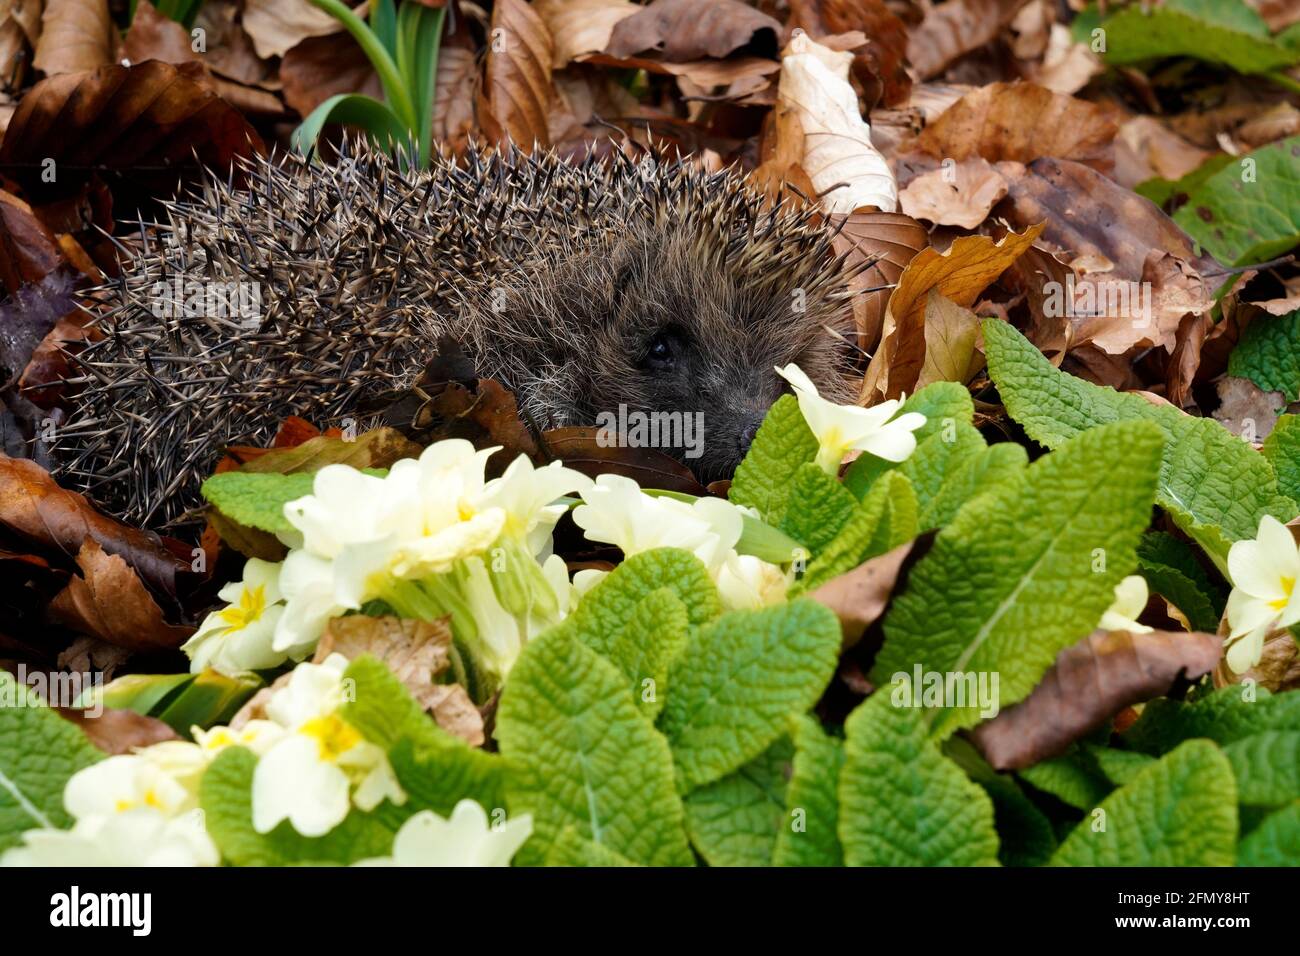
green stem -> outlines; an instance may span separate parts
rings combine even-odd
[[[363,20],[339,0],[309,0],[316,6],[340,21],[361,47],[376,70],[391,106],[402,121],[413,133],[417,131],[418,117],[412,101],[396,64],[376,35]]]
[[[1300,82],[1286,74],[1279,71],[1262,74],[1269,80],[1293,93],[1300,94]]]

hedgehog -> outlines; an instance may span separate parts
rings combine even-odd
[[[796,362],[826,395],[850,397],[850,268],[832,245],[836,231],[812,210],[771,201],[733,171],[711,172],[686,159],[615,154],[568,161],[550,152],[480,149],[458,157],[439,155],[424,170],[354,141],[329,163],[292,154],[255,157],[224,177],[211,173],[120,249],[121,274],[87,296],[97,341],[68,357],[74,406],[52,446],[61,483],[87,494],[109,513],[140,526],[173,527],[194,518],[199,489],[228,445],[268,445],[287,415],[333,425],[412,385],[444,336],[459,342],[478,373],[512,390],[523,418],[538,429],[597,423],[604,412],[703,414],[703,448],[664,447],[706,482],[731,475],[768,408],[786,388],[775,367]]]

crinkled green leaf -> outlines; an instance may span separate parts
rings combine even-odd
[[[781,530],[804,544],[810,555],[816,555],[837,535],[857,509],[858,502],[837,479],[827,474],[813,462],[801,466],[795,474]]]
[[[1279,806],[1300,798],[1300,730],[1277,730],[1250,735],[1225,746],[1223,751],[1231,764],[1236,775],[1239,800],[1243,805],[1268,807]]]
[[[245,747],[231,747],[222,752],[205,771],[200,783],[199,796],[207,830],[226,861],[238,866],[281,866],[295,864],[350,864],[363,859],[391,855],[393,836],[413,810],[411,806],[396,807],[386,801],[369,814],[353,808],[343,822],[321,837],[305,837],[298,833],[289,821],[283,821],[267,834],[256,833],[252,824],[252,781],[258,758]]]
[[[948,524],[968,500],[997,488],[1001,484],[1018,480],[1028,462],[1027,452],[1020,444],[1003,442],[984,449],[958,462],[955,468],[945,479],[938,492],[921,511],[920,525],[923,529],[940,528]]]
[[[1194,630],[1212,633],[1217,629],[1226,599],[1220,587],[1214,584],[1185,541],[1165,532],[1147,532],[1138,545],[1139,572],[1146,580],[1152,592],[1165,597],[1187,617]]]
[[[909,479],[918,499],[919,530],[927,530],[937,526],[932,520],[935,503],[945,484],[965,464],[971,461],[987,448],[987,443],[977,429],[965,422],[957,422],[951,430],[940,430],[923,440],[912,455],[898,467],[897,471]]]
[[[909,480],[899,472],[892,472],[875,484],[840,531],[809,564],[803,576],[790,591],[792,595],[803,594],[856,567],[870,558],[884,553],[916,536],[919,524],[919,508],[915,493]]]
[[[731,612],[694,635],[670,675],[671,689],[659,723],[671,743],[682,793],[717,780],[758,756],[786,731],[789,716],[807,711],[816,702],[829,681],[838,660],[841,638],[839,622],[829,608],[805,598],[759,610]]]
[[[1242,839],[1238,847],[1237,865],[1255,867],[1300,867],[1300,801],[1296,801],[1266,817],[1258,826]]]
[[[1051,821],[1025,794],[1013,776],[996,772],[967,740],[954,736],[945,742],[942,752],[963,769],[969,778],[983,788],[993,805],[995,827],[999,841],[998,859],[1003,866],[1040,866],[1048,860],[1056,848],[1057,842]]]
[[[506,800],[512,815],[530,813],[533,817],[534,834],[516,859],[523,865],[544,863],[553,842],[567,825],[576,827],[580,835],[636,862],[651,865],[691,865],[693,860],[686,839],[681,802],[674,788],[673,765],[667,743],[634,704],[625,676],[602,657],[559,628],[529,641],[512,669],[501,696],[495,732],[502,753],[511,764]]]
[[[852,712],[845,724],[845,757],[839,784],[839,835],[846,863],[851,866],[997,866],[998,838],[994,828],[993,805],[986,793],[928,739],[920,708],[892,706],[890,690],[882,688]]]
[[[1108,63],[1123,65],[1168,57],[1185,56],[1228,66],[1239,72],[1248,74],[1276,70],[1300,59],[1295,52],[1271,39],[1263,20],[1244,3],[1221,0],[1169,0],[1161,6],[1147,9],[1132,5],[1102,22],[1106,38],[1105,58]]]
[[[238,524],[272,533],[293,531],[293,527],[284,516],[284,504],[312,493],[315,473],[278,474],[231,471],[213,475],[204,482],[201,489],[202,496],[224,515]]]
[[[1300,309],[1281,316],[1259,315],[1247,326],[1229,357],[1228,371],[1230,375],[1249,379],[1263,390],[1280,392],[1290,401],[1300,400]],[[1296,202],[1300,204],[1300,183],[1298,183]],[[1300,154],[1300,136],[1295,141],[1298,154]]]
[[[1070,806],[1083,810],[1094,808],[1113,790],[1113,785],[1091,759],[1073,747],[1069,752],[1018,771],[1018,776],[1033,787],[1055,797]]]
[[[685,799],[687,829],[694,847],[710,866],[770,866],[785,812],[787,784],[793,750],[790,739],[782,737],[756,758],[722,778],[692,791]]]
[[[1111,783],[1117,786],[1122,786],[1127,784],[1154,760],[1151,756],[1138,752],[1100,746],[1093,744],[1084,744],[1084,751],[1092,760]]]
[[[77,727],[47,707],[31,689],[21,684],[7,671],[0,669],[0,853],[20,842],[22,832],[31,829],[68,827],[73,822],[63,806],[63,793],[66,782],[75,773],[99,761],[104,756]]]
[[[565,827],[553,844],[546,860],[546,866],[606,868],[604,867],[633,867],[638,865],[605,846],[591,841],[582,836],[574,825]]]
[[[786,804],[772,860],[774,866],[832,867],[843,865],[843,853],[838,836],[838,785],[844,754],[842,742],[826,734],[816,716],[802,715],[792,721],[795,750],[790,781],[786,793]]]
[[[1032,464],[1021,479],[971,501],[936,538],[933,548],[910,572],[906,591],[895,599],[884,623],[886,639],[870,676],[878,688],[892,683],[895,673],[912,673],[914,664],[938,673],[998,672],[1001,707],[1007,707],[1026,696],[1062,650],[1090,632],[1113,600],[1115,586],[1136,563],[1135,546],[1149,519],[1162,441],[1156,428],[1135,421],[1091,430]],[[980,721],[980,703],[970,700],[928,712],[934,733],[941,736]]]
[[[1286,253],[1300,243],[1300,136],[1293,136],[1265,146],[1230,164],[1207,179],[1189,195],[1188,200],[1173,216],[1175,222],[1204,248],[1222,262],[1233,265],[1261,262]],[[1300,59],[1300,52],[1291,51],[1292,59]]]
[[[1193,739],[1138,773],[1131,782],[1103,800],[1097,812],[1090,813],[1066,838],[1051,861],[1053,865],[1078,866],[1228,866],[1234,862],[1238,820],[1235,782],[1227,759],[1217,747],[1207,741]]]
[[[1268,730],[1300,731],[1300,693],[1271,694],[1262,687],[1247,688],[1232,684],[1191,703],[1161,697],[1146,704],[1140,718],[1122,736],[1130,748],[1158,756],[1187,739],[1205,737],[1223,746]],[[1247,692],[1255,694],[1254,700],[1242,699]]]
[[[1141,397],[1092,384],[1054,368],[1038,349],[1006,322],[987,320],[983,327],[990,372],[1009,413],[1034,440],[1052,449],[1088,430],[1112,422],[1138,419],[1155,423],[1165,435],[1157,500],[1177,522],[1219,561],[1225,561],[1227,546],[1233,541],[1256,536],[1260,517],[1269,513],[1286,522],[1297,513],[1296,503],[1279,492],[1276,476],[1267,460],[1212,419],[1191,417],[1170,406],[1156,406]]]
[[[780,526],[794,477],[801,466],[815,459],[819,446],[816,438],[804,420],[794,395],[783,395],[770,408],[745,457],[736,469],[729,492],[729,499],[737,504],[756,508],[766,522]]]
[[[1300,500],[1300,415],[1284,415],[1279,418],[1272,431],[1263,443],[1262,452],[1271,463],[1277,475],[1280,490],[1294,500]]]
[[[914,432],[918,444],[931,436],[957,424],[971,424],[975,407],[966,386],[956,382],[946,381],[930,383],[905,401],[898,414],[916,412],[926,416],[926,423]],[[862,499],[881,475],[897,467],[898,463],[888,461],[864,452],[850,466],[844,475],[844,486],[858,498]]]

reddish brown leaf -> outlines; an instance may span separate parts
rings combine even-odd
[[[494,7],[492,17],[492,39],[486,61],[486,80],[481,109],[481,123],[487,136],[500,142],[511,141],[525,149],[549,145],[548,119],[554,95],[551,73],[553,41],[544,23],[534,10],[522,0],[501,0]]]
[[[1214,670],[1221,652],[1221,638],[1211,634],[1156,631],[1135,634],[1099,630],[1061,652],[1036,688],[1022,701],[975,728],[970,737],[997,770],[1021,769],[1063,753],[1072,743],[1090,733],[1130,705],[1164,695],[1180,676],[1192,681]]]
[[[866,104],[868,112],[879,100],[888,107],[907,103],[911,89],[911,80],[904,67],[908,44],[906,25],[886,5],[884,0],[795,0],[791,4],[795,22],[820,42],[828,35],[860,31],[866,42],[859,48],[853,48],[854,57],[853,72],[865,91]]]
[[[919,539],[914,539],[884,554],[868,560],[856,568],[825,583],[806,595],[835,612],[840,621],[843,634],[843,649],[851,648],[859,642],[866,630],[882,616],[889,603],[901,572],[907,564]]]
[[[363,50],[349,34],[339,33],[305,39],[284,54],[279,71],[285,102],[304,117],[331,96],[342,93],[360,92],[379,99],[383,94],[379,80]]]
[[[708,57],[723,58],[743,48],[757,55],[775,55],[782,28],[779,22],[739,0],[654,0],[647,7],[615,24],[605,53],[622,58],[655,50],[664,61],[680,63]]]
[[[56,711],[64,718],[78,726],[96,747],[110,755],[128,754],[137,749],[165,741],[179,739],[177,734],[170,726],[158,719],[122,709],[104,709],[98,716],[91,716],[84,709],[60,707]]]
[[[183,25],[159,12],[148,0],[137,0],[130,27],[123,42],[122,57],[132,63],[155,59],[174,64],[200,60],[199,56],[192,48],[191,34]]]
[[[6,292],[11,295],[28,283],[38,281],[58,266],[60,258],[54,237],[38,219],[29,205],[6,191],[0,189],[0,279]]]
[[[836,254],[848,254],[846,264],[851,266],[868,260],[874,262],[872,266],[855,277],[851,284],[858,293],[854,300],[854,316],[859,338],[858,345],[867,354],[874,352],[880,340],[886,307],[894,284],[898,282],[905,268],[917,254],[928,246],[929,238],[926,229],[914,219],[904,214],[873,211],[859,211],[847,216],[828,216],[828,225],[839,230],[834,241]]]
[[[961,56],[994,40],[1029,0],[950,0],[931,9],[919,27],[912,31],[908,51],[909,58],[919,78],[925,80],[937,75]]]
[[[76,557],[83,576],[70,578],[67,587],[50,602],[49,615],[53,621],[76,631],[130,650],[143,651],[177,648],[194,632],[192,627],[174,626],[165,621],[161,610],[145,588],[136,572],[120,557],[105,552],[94,539],[87,538]]]
[[[613,446],[606,446],[598,436],[601,429],[585,426],[572,426],[545,431],[541,436],[544,454],[563,461],[565,465],[592,477],[607,473],[621,475],[634,479],[644,488],[674,491],[702,497],[708,494],[687,466],[654,448]]]

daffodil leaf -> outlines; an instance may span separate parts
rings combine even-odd
[[[1146,704],[1140,718],[1122,735],[1130,748],[1152,755],[1162,754],[1185,740],[1202,737],[1224,745],[1270,730],[1300,731],[1300,693],[1270,694],[1265,688],[1234,685],[1219,689],[1193,702],[1159,698]]]
[[[987,443],[977,429],[965,422],[958,422],[950,429],[938,431],[921,441],[913,455],[899,465],[897,471],[911,482],[918,500],[920,530],[927,530],[934,527],[932,509],[946,482],[962,464],[971,461],[987,448]]]
[[[836,536],[857,509],[858,502],[837,479],[827,474],[814,463],[805,463],[795,473],[781,529],[804,545],[809,556],[816,555]]]
[[[932,435],[951,430],[959,424],[971,424],[974,412],[973,401],[967,388],[959,382],[933,382],[919,390],[904,402],[898,413],[916,412],[926,416],[926,423],[913,433],[919,445]],[[859,499],[863,498],[881,475],[897,467],[898,463],[887,461],[864,451],[850,466],[844,475],[844,486]]]
[[[381,660],[364,655],[351,662],[344,675],[345,686],[351,698],[341,709],[341,716],[371,742],[384,749],[401,786],[408,794],[407,810],[431,809],[446,817],[461,799],[472,798],[489,811],[504,806],[505,764],[500,757],[469,746],[465,741],[443,730],[410,695],[403,684]]]
[[[792,721],[795,750],[790,781],[786,793],[786,804],[772,857],[773,864],[779,866],[843,866],[843,853],[838,836],[838,785],[844,754],[842,742],[826,734],[816,716],[802,715]]]
[[[1284,415],[1279,418],[1272,431],[1266,439],[1261,450],[1264,455],[1272,464],[1276,473],[1281,491],[1294,500],[1300,501],[1300,415]]]
[[[710,866],[770,866],[785,811],[787,781],[793,750],[789,739],[783,736],[756,758],[720,779],[692,791],[685,799],[687,829],[694,847]]]
[[[660,548],[638,554],[624,561],[585,596],[576,611],[559,626],[612,663],[624,674],[633,697],[652,720],[661,708],[668,692],[669,667],[685,647],[688,631],[715,618],[721,611],[717,590],[699,558],[679,549]]]
[[[1002,708],[1027,696],[1061,651],[1091,631],[1114,598],[1114,587],[1136,564],[1135,546],[1149,519],[1162,439],[1153,426],[1135,421],[1091,430],[1027,467],[1023,479],[972,500],[936,538],[933,549],[911,570],[905,593],[896,598],[884,622],[886,639],[870,676],[877,687],[891,684],[896,673],[911,673],[917,664],[930,673],[998,673]],[[981,720],[980,702],[964,698],[927,711],[936,735],[943,736]]]
[[[634,704],[624,673],[563,629],[555,629],[529,642],[511,671],[497,713],[496,734],[503,756],[512,764],[506,801],[512,815],[530,813],[533,817],[534,834],[516,859],[523,865],[542,863],[565,826],[574,826],[581,836],[645,865],[692,865],[684,828],[682,804],[674,788],[672,760],[667,743]]]
[[[1280,392],[1290,401],[1300,400],[1300,309],[1281,316],[1259,315],[1247,326],[1229,357],[1228,374],[1249,379],[1263,390]],[[1296,141],[1296,149],[1300,153],[1300,137]]]
[[[0,669],[0,853],[20,842],[22,833],[30,829],[69,827],[73,822],[63,806],[63,793],[66,782],[75,773],[99,761],[104,756],[76,726],[48,708],[30,688],[17,682],[8,671]]]
[[[803,576],[790,591],[792,595],[804,594],[849,571],[871,558],[884,553],[916,536],[919,523],[917,498],[909,480],[899,472],[892,472],[874,486],[839,532],[809,564]]]
[[[394,834],[413,810],[410,806],[397,807],[386,801],[369,813],[353,808],[342,822],[322,837],[305,837],[298,833],[286,819],[267,834],[258,833],[252,825],[252,781],[258,758],[245,747],[230,747],[223,751],[205,771],[200,783],[199,798],[207,831],[228,863],[240,866],[281,866],[293,864],[350,864],[364,859],[391,855]]]
[[[1056,369],[1029,341],[1008,323],[989,319],[983,326],[990,373],[1010,414],[1034,440],[1052,449],[1098,425],[1127,420],[1142,420],[1157,424],[1165,438],[1156,501],[1219,561],[1225,560],[1228,543],[1255,536],[1261,516],[1269,513],[1285,522],[1297,513],[1296,503],[1279,492],[1276,476],[1268,461],[1212,419],[1192,417],[1171,406],[1156,406],[1139,396],[1092,384]],[[1106,469],[1106,462],[1097,462],[1097,468]]]
[[[1161,759],[1140,771],[1130,783],[1108,796],[1067,836],[1050,862],[1056,866],[1230,866],[1235,858],[1237,829],[1237,794],[1231,766],[1221,750],[1206,740],[1187,741]]]
[[[923,502],[920,517],[920,529],[940,528],[949,523],[965,503],[979,494],[990,492],[1003,483],[1018,480],[1028,461],[1027,453],[1020,444],[1004,442],[983,449],[972,455],[962,457],[945,476],[938,490],[927,502]]]
[[[546,859],[546,866],[557,867],[633,867],[638,865],[605,846],[594,842],[582,836],[577,827],[571,825],[564,828],[554,842]]]
[[[1237,865],[1255,867],[1300,867],[1300,800],[1268,815],[1259,825],[1242,839],[1238,847]]]
[[[1225,746],[1223,751],[1235,772],[1240,803],[1247,806],[1277,807],[1300,798],[1300,730],[1271,730],[1245,737]]]
[[[997,866],[998,837],[994,827],[993,806],[987,794],[929,740],[920,708],[893,706],[890,689],[881,688],[851,713],[845,725],[844,763],[839,780],[839,837],[848,866]]]
[[[830,609],[808,599],[796,599],[787,604],[758,610],[730,612],[692,636],[670,675],[671,689],[659,724],[671,743],[682,793],[715,781],[753,760],[786,731],[789,716],[807,711],[818,699],[834,672],[841,642],[840,624]]]
[[[794,477],[801,466],[816,459],[819,444],[800,412],[797,399],[791,395],[783,395],[770,408],[745,457],[737,467],[729,491],[729,499],[737,504],[756,508],[767,523],[780,526]]]
[[[1197,561],[1190,548],[1184,541],[1164,532],[1147,532],[1138,546],[1139,571],[1153,592],[1167,599],[1187,618],[1193,630],[1214,633],[1222,614],[1224,599]]]

